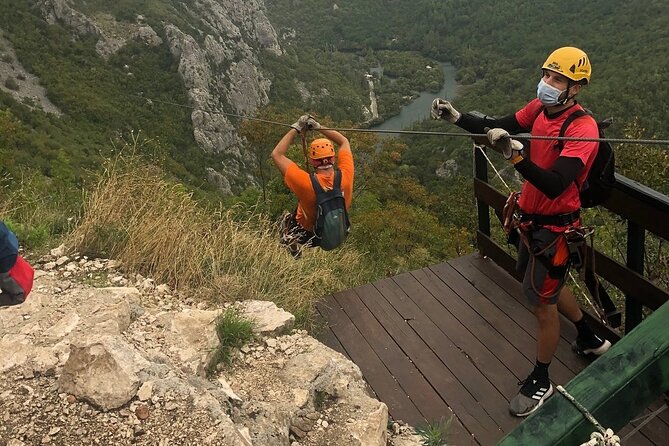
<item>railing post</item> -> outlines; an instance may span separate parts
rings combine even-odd
[[[487,160],[485,154],[486,146],[474,144],[474,173],[476,178],[484,182],[488,183],[488,171]],[[477,198],[478,228],[481,232],[488,236],[491,234],[489,209],[488,205]]]
[[[635,223],[628,220],[627,235],[627,267],[643,276],[644,273],[645,231],[646,230]],[[634,296],[626,295],[625,304],[625,332],[628,333],[638,325],[642,320],[642,305]]]

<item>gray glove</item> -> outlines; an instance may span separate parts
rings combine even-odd
[[[489,141],[492,146],[503,154],[504,158],[508,160],[517,155],[520,155],[524,145],[519,141],[511,138],[509,132],[500,128],[494,128],[487,131],[487,136]]]
[[[307,128],[311,130],[318,130],[322,127],[320,123],[316,121],[313,117],[309,117],[307,123]]]
[[[452,123],[457,122],[461,115],[451,104],[451,103],[445,100],[440,98],[433,99],[431,110],[431,115],[432,119],[445,119]]]
[[[310,118],[311,117],[307,114],[303,114],[305,115],[300,116],[298,120],[289,127],[295,129],[299,134],[307,128],[307,123]]]

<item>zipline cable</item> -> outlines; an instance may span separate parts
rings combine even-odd
[[[524,140],[545,140],[568,141],[591,142],[607,142],[615,144],[665,145],[669,146],[669,140],[651,139],[605,138],[590,138],[572,137],[544,136],[521,134],[523,135],[512,135],[513,139]],[[346,128],[326,127],[322,125],[321,130],[333,130],[341,132],[376,133],[386,133],[416,135],[456,137],[466,137],[470,138],[474,137],[487,138],[487,134],[483,133],[445,132],[406,130],[378,129]],[[212,114],[216,114],[265,123],[286,127],[290,127],[290,124],[232,113],[185,105],[174,102],[161,100],[135,94],[131,94],[130,96],[153,102]]]

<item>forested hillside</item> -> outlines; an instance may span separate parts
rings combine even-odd
[[[454,103],[461,111],[476,109],[495,116],[511,112],[535,96],[540,64],[552,49],[569,44],[584,48],[593,63],[592,84],[582,91],[581,102],[601,117],[614,117],[611,136],[669,137],[664,123],[669,110],[664,97],[664,73],[669,72],[669,18],[664,1],[641,0],[635,3],[616,0],[573,1],[477,0],[369,0],[350,2],[315,0],[265,0],[266,9],[283,51],[280,55],[257,48],[264,75],[270,80],[269,104],[254,115],[273,122],[291,123],[303,112],[313,113],[322,123],[336,127],[367,127],[377,122],[369,117],[370,98],[367,74],[373,73],[380,120],[390,117],[421,91],[439,91],[444,74],[432,68],[441,61],[455,64],[460,87]],[[254,205],[272,219],[295,204],[269,160],[269,153],[286,128],[238,118],[232,119],[254,160],[241,175],[251,175],[257,184],[235,197],[222,198],[204,178],[205,168],[225,162],[224,156],[205,153],[194,139],[189,93],[167,44],[150,47],[131,41],[106,59],[97,54],[95,38],[73,38],[73,30],[62,23],[49,24],[38,14],[35,1],[0,0],[0,30],[15,51],[19,63],[37,76],[62,116],[36,110],[30,100],[16,101],[7,91],[17,87],[15,74],[4,75],[0,97],[0,165],[4,190],[4,215],[29,245],[40,246],[53,236],[66,233],[78,215],[82,194],[104,159],[128,143],[155,162],[209,206],[237,204]],[[357,164],[351,247],[365,253],[374,275],[419,267],[471,251],[475,215],[471,185],[471,144],[468,139],[418,136],[389,138],[350,132]],[[203,45],[213,24],[192,19],[183,3],[171,0],[125,1],[71,1],[82,13],[125,26],[139,17],[157,29],[170,22]],[[619,171],[668,194],[669,188],[667,148],[631,146],[618,146]],[[456,128],[445,122],[426,121],[417,125],[422,130],[452,131]],[[13,63],[5,48],[0,48],[0,61]],[[302,164],[301,149],[296,146],[290,156]],[[237,60],[224,60],[217,65],[222,71]],[[137,94],[178,105],[140,99]]]
[[[455,104],[461,110],[478,110],[491,115],[500,115],[512,112],[534,97],[539,76],[539,67],[549,52],[558,47],[570,45],[582,48],[589,54],[593,67],[592,84],[581,94],[581,102],[601,117],[613,117],[616,123],[608,133],[621,137],[633,123],[638,136],[665,138],[669,135],[665,123],[669,108],[666,101],[663,74],[669,70],[669,60],[664,55],[669,45],[669,16],[666,12],[666,3],[658,0],[642,0],[638,2],[598,0],[587,2],[568,0],[563,2],[506,0],[495,2],[476,0],[416,1],[375,0],[342,4],[334,8],[332,2],[319,0],[308,3],[290,0],[273,0],[268,3],[278,26],[296,28],[302,45],[317,49],[325,61],[332,49],[366,58],[371,53],[384,50],[415,51],[433,59],[452,62],[458,67],[458,81],[463,85]],[[462,145],[462,141],[448,141],[420,138],[411,142],[421,147],[420,158],[426,159],[426,151],[433,166],[438,161],[442,146]],[[451,128],[446,124],[430,123],[427,128]],[[667,178],[654,186],[667,191]],[[620,150],[637,151],[638,146],[627,146]],[[421,164],[421,169],[428,169],[429,164]]]
[[[669,59],[663,56],[669,44],[669,19],[664,2],[648,0],[634,3],[619,0],[583,2],[568,0],[564,2],[505,0],[494,2],[479,0],[416,1],[412,2],[384,0],[338,3],[319,1],[272,0],[268,2],[270,15],[279,33],[296,30],[295,53],[309,55],[334,73],[338,72],[337,58],[349,58],[349,67],[366,66],[368,70],[379,63],[378,55],[390,51],[396,54],[417,53],[434,60],[452,62],[458,69],[457,79],[461,86],[454,103],[460,111],[477,110],[493,115],[510,114],[535,96],[541,65],[550,51],[561,46],[573,45],[584,49],[590,56],[593,66],[592,83],[580,94],[580,102],[601,118],[613,117],[615,123],[607,132],[608,136],[666,139],[669,135],[664,122],[669,110],[665,100],[662,74],[669,69]],[[394,206],[416,206],[430,213],[455,237],[454,226],[470,232],[475,222],[471,185],[471,143],[465,138],[404,136],[394,143],[403,147],[395,174],[397,184],[418,179],[426,198],[425,202],[410,202],[399,189],[379,199],[384,209]],[[617,150],[618,171],[665,193],[669,193],[669,148],[656,146],[618,145]],[[613,224],[605,231],[600,231],[600,240],[614,248],[620,242],[622,230]],[[456,131],[456,127],[444,122],[427,121],[417,125],[419,130]],[[393,110],[393,97],[378,91],[380,110]],[[356,211],[365,215],[366,202],[358,205]],[[502,160],[492,157],[501,170],[505,165]],[[364,195],[378,197],[377,192],[367,189]],[[279,98],[283,93],[278,88],[273,93]],[[426,84],[416,85],[416,89],[425,89]],[[424,235],[433,240],[429,232]]]

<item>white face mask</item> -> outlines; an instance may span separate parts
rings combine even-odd
[[[543,105],[547,106],[551,106],[560,104],[560,96],[567,90],[560,90],[548,84],[542,79],[539,82],[537,89],[537,98],[541,101]]]

